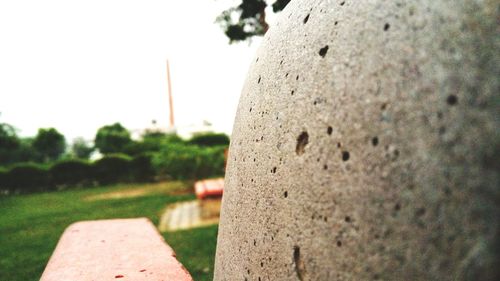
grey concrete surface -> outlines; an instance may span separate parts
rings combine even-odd
[[[499,1],[459,1],[293,0],[281,14],[275,27],[269,30],[250,70],[242,92],[231,143],[216,257],[215,280],[499,280],[499,169],[500,149],[499,50]]]

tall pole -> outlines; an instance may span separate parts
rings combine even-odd
[[[173,102],[172,91],[171,86],[170,69],[169,65],[169,61],[167,59],[167,74],[168,90],[169,100],[170,118],[170,128],[174,128],[174,119]]]

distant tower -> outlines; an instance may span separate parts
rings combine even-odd
[[[169,64],[169,62],[167,59],[167,76],[168,88],[169,102],[170,118],[169,129],[174,129],[174,120],[173,101],[171,85],[170,70]]]

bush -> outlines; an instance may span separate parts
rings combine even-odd
[[[63,187],[73,187],[77,186],[88,185],[93,182],[92,166],[86,161],[73,159],[63,160],[56,163],[49,169],[50,178],[53,185],[60,188]]]
[[[92,166],[93,173],[97,181],[101,184],[112,184],[122,182],[129,182],[131,179],[130,173],[131,163],[131,157],[121,154],[112,154],[104,157],[94,162]]]
[[[5,179],[7,171],[1,168],[0,169],[0,193],[1,195],[2,191],[9,191],[9,190],[5,184]]]
[[[4,186],[9,190],[14,192],[15,191],[22,193],[26,193],[30,192],[51,190],[53,188],[50,184],[48,171],[40,165],[33,164],[29,163],[19,164],[11,168],[4,176],[4,184],[1,185]]]
[[[230,141],[229,137],[225,134],[221,133],[205,133],[203,134],[199,134],[192,137],[189,141],[190,145],[191,144],[202,146],[225,146],[229,145]]]
[[[223,175],[224,171],[224,147],[201,147],[193,145],[175,144],[167,144],[159,152],[154,154],[153,159],[153,164],[160,175],[167,175],[171,178],[176,179],[197,179]]]
[[[152,158],[150,154],[145,154],[134,157],[130,163],[131,174],[133,182],[150,182],[154,180],[155,176],[155,170],[152,164]]]

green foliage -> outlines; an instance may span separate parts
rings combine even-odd
[[[5,123],[0,123],[0,165],[8,165],[16,163],[27,162],[40,162],[42,159],[41,155],[34,149],[33,144],[33,138],[20,138],[17,136],[16,129],[12,125]]]
[[[113,155],[108,155],[100,159],[93,163],[93,173],[97,181],[101,184],[109,184],[123,182],[129,182],[131,179],[130,174],[130,170],[131,166],[130,164],[132,159],[128,156],[123,154],[111,154]]]
[[[20,145],[17,149],[12,151],[12,160],[10,163],[37,162],[42,162],[42,157],[38,151],[33,147],[33,143],[34,139],[32,138],[21,138],[20,141]]]
[[[130,167],[132,179],[133,182],[151,182],[155,180],[156,172],[152,164],[152,158],[151,154],[143,154],[134,157],[130,163]]]
[[[4,123],[0,123],[0,148],[5,149],[15,149],[19,146],[20,142],[19,138],[18,138],[16,133],[14,127],[8,124]]]
[[[18,164],[13,167],[6,172],[3,178],[3,182],[1,186],[11,191],[14,191],[22,193],[26,193],[40,191],[50,190],[52,187],[50,184],[49,174],[47,170],[43,166],[29,163],[23,164]]]
[[[34,149],[39,153],[43,161],[45,162],[57,160],[64,152],[66,148],[66,144],[64,136],[57,131],[56,129],[52,128],[45,129],[41,128],[38,132],[34,139],[32,144]]]
[[[228,146],[230,142],[229,138],[226,134],[220,133],[206,133],[202,134],[198,134],[192,137],[189,141],[190,144],[193,144],[201,146]]]
[[[92,183],[93,175],[92,166],[88,162],[80,160],[72,159],[62,160],[52,165],[49,170],[50,178],[53,185],[59,188],[82,186],[83,185],[89,185]]]
[[[141,141],[133,141],[125,147],[124,152],[125,153],[131,156],[136,156],[159,151],[164,144],[171,143],[182,143],[184,142],[180,137],[175,134],[166,134],[158,132],[153,132],[151,133],[146,133],[143,137]]]
[[[127,129],[123,127],[119,122],[114,124],[105,126],[100,128],[97,132],[95,139],[95,146],[102,154],[121,153],[125,152],[125,148],[132,143],[131,139],[130,134]]]
[[[4,187],[6,178],[7,171],[1,168],[0,169],[0,196],[2,193],[2,191],[8,191],[8,187],[6,186],[5,185]]]
[[[201,146],[172,143],[163,146],[160,152],[154,154],[153,159],[153,164],[157,171],[161,175],[167,175],[171,178],[178,179],[198,179],[208,177],[223,175],[224,171],[224,146],[212,147],[202,147]]]
[[[288,4],[291,0],[277,0],[272,4],[273,12],[275,12],[275,13],[283,10]]]
[[[226,35],[230,40],[230,43],[241,41],[244,41],[254,36],[262,36],[268,31],[269,26],[266,20],[266,14],[265,10],[268,4],[265,0],[241,0],[241,2],[238,6],[230,8],[224,11],[217,17],[216,21],[220,24]],[[277,0],[272,4],[273,12],[278,12],[284,9],[291,0]],[[233,20],[237,17],[237,21]]]
[[[73,156],[80,159],[89,159],[90,156],[94,150],[94,147],[90,146],[83,138],[76,138],[73,142],[72,146],[71,147],[72,152],[71,150]]]
[[[39,162],[42,160],[40,154],[34,149],[32,144],[34,139],[30,138],[19,138],[14,127],[8,124],[4,123],[0,123],[0,165],[8,165],[16,163],[25,162]]]

